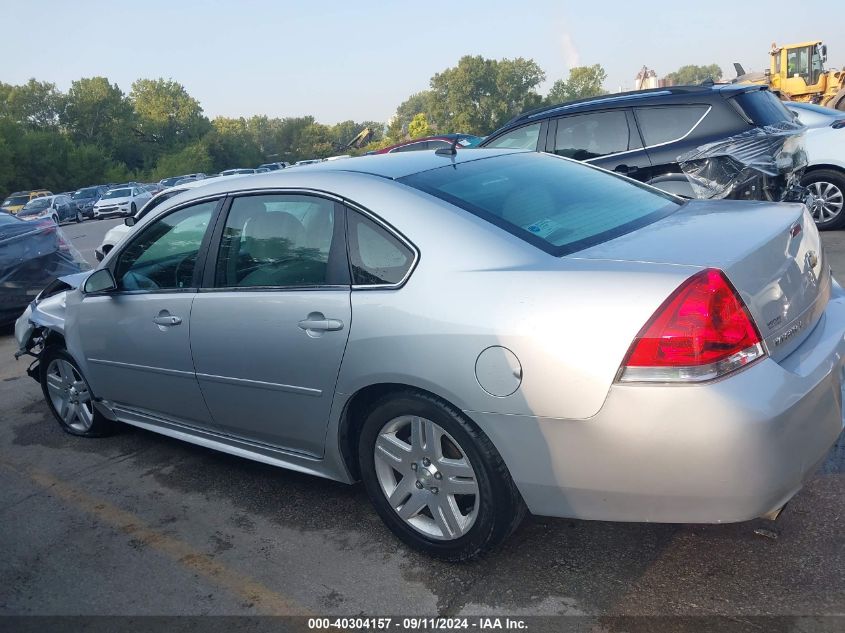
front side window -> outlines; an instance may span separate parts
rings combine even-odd
[[[487,221],[552,255],[565,255],[615,238],[661,219],[679,208],[678,199],[652,188],[611,174],[604,171],[541,153],[522,153],[503,155],[429,170],[398,179],[403,183],[446,201]]]
[[[215,285],[219,287],[285,287],[318,286],[330,283],[330,259],[335,240],[335,211],[333,202],[322,198],[294,195],[274,194],[240,197],[233,201],[224,229],[216,266]]]
[[[192,287],[195,267],[199,251],[217,202],[210,201],[181,209],[156,220],[143,230],[122,252],[117,261],[114,275],[119,289],[126,290],[172,290]]]
[[[511,149],[525,149],[534,151],[537,150],[541,124],[540,122],[517,128],[504,133],[489,143],[485,144],[484,148]]]
[[[708,105],[686,105],[684,106],[647,107],[636,108],[635,112],[646,146],[653,146],[681,139],[689,133],[699,122],[708,110]]]
[[[559,119],[557,126],[554,154],[582,161],[625,151],[631,148],[630,135],[626,112],[622,110],[576,115]]]
[[[353,284],[358,285],[371,285],[398,284],[404,279],[414,260],[414,253],[409,247],[385,229],[370,219],[357,212],[350,211],[348,215],[348,233],[349,255]]]

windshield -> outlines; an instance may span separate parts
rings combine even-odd
[[[565,255],[618,237],[662,218],[679,208],[678,199],[646,186],[576,162],[544,154],[531,152],[504,155],[437,168],[399,179],[402,183],[426,192],[474,214],[553,255]]]
[[[29,195],[23,195],[21,196],[15,196],[7,198],[2,204],[3,207],[10,206],[14,206],[25,205],[29,200]]]
[[[78,199],[89,198],[97,196],[98,192],[97,188],[92,187],[78,190],[72,194],[71,198],[75,200]]]
[[[50,204],[50,200],[45,198],[39,198],[32,201],[26,204],[23,210],[26,211],[35,211],[44,209],[49,208]]]
[[[115,189],[108,192],[102,196],[102,199],[110,199],[119,198],[130,197],[131,193],[131,189]]]

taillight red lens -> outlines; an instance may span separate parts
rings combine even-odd
[[[720,269],[707,269],[696,274],[683,283],[664,303],[636,337],[623,365],[627,367],[696,367],[718,363],[762,342],[760,335],[739,295]]]

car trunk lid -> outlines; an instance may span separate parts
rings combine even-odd
[[[831,284],[830,269],[824,258],[819,234],[804,205],[729,201],[690,201],[674,214],[634,232],[574,254],[570,258],[645,262],[718,268],[723,270],[749,309],[771,357],[778,360],[787,356],[807,337],[821,316],[829,299]]]

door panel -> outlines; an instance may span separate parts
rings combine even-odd
[[[193,308],[191,326],[191,343],[198,380],[220,432],[319,456],[323,454],[325,434],[338,373],[351,323],[350,292],[347,288],[335,290],[299,290],[227,291],[199,293]],[[333,320],[340,323],[328,323],[334,330],[306,330],[309,321]]]
[[[205,282],[215,288],[199,292],[191,314],[191,345],[197,377],[219,432],[321,457],[337,377],[349,331],[351,315],[349,270],[345,245],[345,219],[343,207],[330,200],[313,196],[278,193],[234,197],[224,222],[219,223],[215,252],[210,257]]]
[[[195,292],[176,293],[120,294],[109,296],[88,296],[83,299],[79,309],[80,338],[89,368],[89,380],[97,396],[126,406],[151,412],[157,415],[200,426],[207,425],[209,416],[194,373],[189,336],[189,320]],[[165,315],[181,319],[181,323],[167,326],[155,324],[154,319]]]

